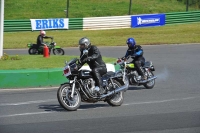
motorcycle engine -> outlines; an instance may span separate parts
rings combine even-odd
[[[138,79],[142,77],[141,76],[140,77],[137,71],[131,71],[129,77],[130,84],[135,85],[133,84],[137,84],[137,81],[141,79]]]
[[[84,84],[86,89],[92,94],[95,94],[95,89],[94,91],[95,87],[95,81],[91,78],[84,80]]]

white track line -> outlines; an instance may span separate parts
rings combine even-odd
[[[186,97],[188,98],[173,99],[164,100],[158,101],[154,101],[142,102],[130,103],[124,104],[121,106],[135,105],[150,104],[158,103],[162,103],[176,101],[190,100],[191,99],[200,98],[198,97]],[[0,116],[0,118],[14,117],[21,116],[35,115],[46,114],[50,113],[54,113],[57,111],[49,111],[51,112],[43,111],[45,112],[40,112],[24,113],[18,114],[4,115]],[[93,108],[95,109],[106,108],[108,107],[96,107],[98,108]],[[91,110],[89,109],[78,109],[79,111],[84,110]],[[48,99],[51,100],[55,100],[53,99]]]
[[[56,87],[50,87],[36,88],[29,88],[15,89],[0,89],[0,92],[10,92],[23,91],[27,91],[40,90],[46,90],[57,89],[60,87],[58,86]]]
[[[124,106],[131,105],[143,104],[147,104],[160,103],[166,102],[177,101],[187,100],[192,99],[199,98],[197,97],[186,97],[188,98],[175,99],[171,99],[158,101],[154,101],[142,102],[131,103],[123,104]]]
[[[53,111],[51,112],[38,112],[28,113],[14,114],[8,115],[4,115],[0,116],[0,118],[12,117],[21,116],[35,115],[43,114],[52,113],[53,113]]]
[[[57,101],[57,99],[46,99],[48,100],[44,100],[32,101],[23,102],[15,103],[4,103],[0,104],[0,106],[12,106],[25,105],[30,104],[41,103],[48,102]]]

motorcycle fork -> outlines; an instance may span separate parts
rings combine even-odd
[[[124,63],[125,67],[124,65],[123,76],[123,82],[125,83],[126,70],[126,63],[127,65],[126,60]]]
[[[72,88],[71,98],[73,98],[75,89],[76,78],[77,78],[75,75],[73,83]]]

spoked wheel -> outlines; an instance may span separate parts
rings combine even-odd
[[[53,54],[56,55],[64,55],[65,53],[63,49],[61,48],[57,48],[53,49]]]
[[[81,101],[81,97],[79,91],[75,89],[74,94],[74,95],[75,96],[71,97],[72,90],[70,86],[66,84],[64,85],[62,85],[58,90],[57,94],[57,98],[61,106],[65,109],[69,111],[73,111],[77,110],[80,106]]]
[[[29,48],[28,52],[30,55],[34,55],[38,53],[38,50],[35,48]]]
[[[112,106],[119,106],[123,103],[124,95],[124,91],[119,91],[121,92],[116,93],[107,100],[107,103]],[[113,88],[111,83],[108,85],[112,88],[110,89],[112,92],[113,89],[118,88],[122,85],[118,82],[114,80],[113,81],[113,85],[116,87]]]
[[[154,87],[155,83],[155,79],[151,80],[145,84],[144,85],[145,88],[148,89],[152,89]],[[154,76],[153,72],[149,70],[147,73],[148,73],[148,78],[150,78]]]

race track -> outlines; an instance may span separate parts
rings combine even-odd
[[[78,111],[70,112],[64,110],[59,104],[56,98],[57,88],[14,90],[0,90],[0,133],[79,133],[133,133],[200,133],[200,68],[200,45],[163,45],[161,46],[143,46],[145,56],[147,60],[152,60],[156,70],[154,74],[158,76],[155,87],[149,90],[142,87],[130,87],[126,93],[123,105],[119,107],[110,107],[107,103],[101,102],[93,104],[89,104],[83,103]],[[100,47],[100,50],[103,56],[114,57],[122,57],[125,53],[126,47]],[[68,48],[64,51],[69,55],[79,55],[79,51],[78,48]],[[5,50],[4,52],[11,54],[27,54],[27,50]]]

